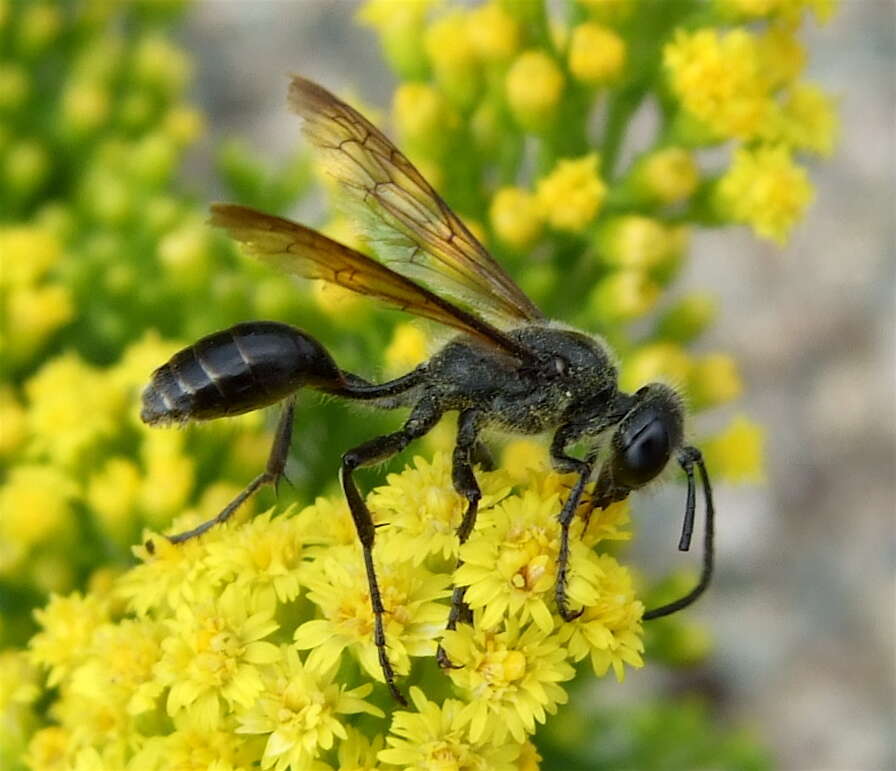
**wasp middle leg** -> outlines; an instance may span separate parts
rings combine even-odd
[[[457,531],[459,544],[463,545],[468,539],[475,525],[481,493],[472,466],[473,455],[479,445],[478,437],[482,424],[482,413],[474,409],[468,409],[461,412],[458,419],[458,430],[456,444],[453,455],[452,479],[455,490],[468,501],[467,508]],[[451,607],[446,628],[454,631],[458,622],[469,623],[473,620],[471,611],[464,601],[465,586],[455,586],[452,593]],[[440,644],[437,650],[437,661],[442,668],[455,668]],[[462,561],[458,559],[457,567],[462,566]]]
[[[417,403],[403,427],[399,431],[373,439],[345,453],[342,458],[341,475],[344,492],[362,547],[374,620],[374,642],[377,648],[379,661],[387,687],[397,701],[406,706],[407,702],[396,686],[394,672],[388,657],[383,622],[384,608],[374,565],[373,550],[376,529],[370,512],[353,478],[354,471],[358,468],[372,465],[384,461],[403,450],[412,441],[425,435],[436,425],[442,414],[442,409],[432,399],[425,397]]]

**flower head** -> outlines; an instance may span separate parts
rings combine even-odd
[[[268,736],[261,762],[262,768],[279,770],[308,768],[320,752],[333,748],[335,738],[346,740],[348,735],[340,716],[363,713],[382,717],[382,712],[364,700],[372,688],[370,683],[351,690],[333,680],[335,669],[319,670],[302,663],[295,648],[283,646],[272,667],[267,669],[257,697],[253,699],[251,708],[239,715],[237,733]]]
[[[550,123],[564,87],[564,80],[562,72],[553,58],[544,51],[532,49],[521,53],[515,60],[507,73],[505,85],[508,104],[514,116],[523,127],[538,130]]]
[[[717,200],[720,207],[733,221],[749,224],[758,235],[782,244],[811,201],[814,194],[805,169],[794,163],[790,152],[785,146],[760,146],[753,150],[743,149],[737,151],[731,167],[718,183]]]
[[[566,661],[566,653],[556,635],[548,636],[534,624],[523,628],[515,620],[509,619],[503,629],[484,629],[480,626],[461,626],[457,630],[446,632],[442,644],[453,664],[459,668],[449,670],[449,676],[467,697],[467,702],[460,712],[458,720],[469,725],[470,738],[474,741],[488,740],[499,745],[507,741],[508,734],[518,743],[525,741],[526,735],[534,732],[536,722],[544,723],[547,713],[554,713],[558,705],[566,702],[567,695],[559,683],[573,678],[574,670]]]
[[[577,233],[582,231],[590,224],[597,214],[603,202],[606,192],[606,187],[599,174],[599,157],[595,152],[580,158],[560,160],[552,171],[537,183],[537,196],[546,220],[553,228]]]
[[[419,688],[413,687],[410,693],[416,712],[398,711],[394,712],[386,749],[379,752],[379,759],[383,762],[402,767],[408,771],[438,771],[449,768],[458,771],[517,771],[516,761],[521,747],[511,742],[497,742],[482,738],[476,740],[469,736],[462,716],[463,702],[447,698],[441,706],[427,699]]]
[[[225,707],[232,709],[237,706],[244,708],[252,706],[263,688],[259,666],[276,661],[280,655],[277,646],[263,640],[279,627],[273,617],[274,609],[273,596],[261,592],[247,596],[233,586],[228,586],[217,598],[193,605],[181,604],[176,608],[174,617],[165,621],[171,635],[162,642],[162,656],[155,668],[157,680],[168,689],[167,712],[173,717],[184,711],[189,713],[199,727],[213,729],[220,724]]]
[[[616,31],[593,22],[586,22],[573,29],[569,50],[569,69],[575,78],[590,85],[598,85],[610,83],[619,78],[625,64],[626,56],[626,45],[624,40]]]

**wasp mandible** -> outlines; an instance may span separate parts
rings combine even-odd
[[[569,530],[589,482],[596,476],[589,511],[620,501],[658,476],[674,456],[687,477],[687,496],[679,550],[689,549],[695,516],[695,466],[703,484],[706,513],[702,574],[693,590],[678,600],[645,612],[645,620],[667,615],[692,604],[708,588],[713,568],[714,511],[710,481],[700,451],[684,443],[684,411],[681,397],[666,384],[650,383],[630,395],[619,390],[612,354],[601,339],[547,319],[393,143],[359,113],[314,82],[294,76],[289,89],[290,106],[303,120],[303,132],[340,185],[347,203],[383,262],[377,261],[300,224],[239,205],[213,204],[210,223],[224,229],[257,258],[289,273],[334,284],[460,332],[414,371],[379,385],[340,368],[319,341],[300,329],[273,321],[246,322],[208,336],[181,351],[156,370],[143,393],[141,419],[151,425],[232,416],[284,401],[266,468],[212,520],[169,538],[175,544],[197,536],[226,519],[261,486],[276,483],[284,473],[292,433],[295,393],[303,386],[384,409],[411,408],[401,429],[365,442],[342,454],[341,483],[362,548],[374,621],[374,638],[385,682],[397,701],[404,703],[387,654],[382,603],[373,557],[376,529],[370,512],[354,480],[355,470],[390,458],[430,431],[447,411],[459,413],[452,469],[453,486],[468,504],[456,534],[463,544],[474,528],[481,494],[473,468],[473,455],[482,432],[490,428],[517,434],[553,433],[549,451],[555,470],[578,477],[558,515],[560,539],[555,596],[558,613],[569,622],[582,613],[568,604]],[[462,586],[454,589],[447,627],[469,619]],[[591,448],[582,460],[566,452],[578,441]],[[439,663],[452,666],[440,648]]]

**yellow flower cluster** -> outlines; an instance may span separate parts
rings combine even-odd
[[[837,136],[838,127],[831,98],[816,85],[800,80],[807,54],[797,35],[803,9],[811,4],[822,21],[830,15],[832,4],[787,3],[770,0],[759,2],[725,0],[721,3],[733,20],[765,19],[764,29],[742,26],[724,30],[709,26],[687,31],[680,28],[664,49],[664,64],[671,89],[684,108],[677,127],[682,139],[698,145],[731,138],[743,144],[735,151],[733,163],[715,188],[713,198],[723,220],[749,224],[759,236],[783,243],[813,197],[806,172],[791,159],[794,151],[830,156]]]
[[[323,499],[300,511],[268,512],[245,524],[230,523],[177,547],[154,532],[143,535],[154,544],[134,548],[142,563],[118,577],[103,594],[56,596],[36,615],[41,631],[30,641],[31,660],[49,672],[54,724],[33,734],[27,755],[37,768],[52,755],[74,768],[107,767],[138,770],[170,768],[189,748],[230,768],[314,769],[347,768],[350,757],[370,768],[536,768],[537,756],[527,739],[567,697],[562,684],[574,676],[573,662],[589,656],[597,673],[641,666],[641,604],[633,593],[631,574],[612,557],[594,550],[604,542],[627,538],[628,509],[622,504],[595,514],[586,533],[580,519],[574,527],[570,596],[586,609],[580,621],[562,623],[553,605],[560,497],[571,481],[540,466],[531,473],[527,488],[516,492],[505,472],[482,472],[481,520],[468,543],[458,551],[455,532],[467,504],[452,488],[449,455],[437,454],[431,463],[420,459],[367,497],[379,529],[375,553],[384,603],[389,656],[400,676],[416,673],[418,686],[411,689],[412,709],[396,710],[384,687],[375,644],[366,573],[344,501]],[[475,623],[445,632],[451,581],[466,583]],[[439,640],[457,668],[441,673],[432,661]],[[444,693],[450,682],[454,696],[436,698],[429,693]],[[32,686],[19,701],[37,696]]]

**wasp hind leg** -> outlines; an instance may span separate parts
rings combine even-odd
[[[394,671],[388,657],[383,622],[384,608],[373,559],[373,548],[376,530],[371,514],[353,478],[354,471],[358,468],[379,463],[402,451],[412,441],[423,436],[433,428],[441,417],[442,411],[431,399],[423,398],[414,408],[404,426],[399,431],[373,439],[345,453],[342,458],[341,476],[343,488],[362,548],[374,621],[374,642],[376,646],[380,665],[386,684],[393,696],[402,705],[407,706],[407,701],[396,686]]]
[[[264,471],[256,477],[215,517],[190,530],[166,537],[172,543],[181,543],[204,533],[214,526],[227,521],[238,508],[261,487],[267,484],[277,485],[281,478],[283,478],[292,436],[295,401],[295,397],[290,397],[284,406],[276,429],[274,441]]]

